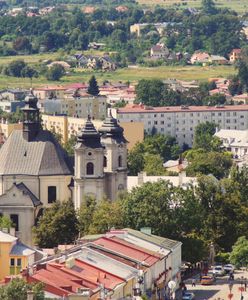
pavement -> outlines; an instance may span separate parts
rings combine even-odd
[[[195,300],[226,300],[231,299],[227,296],[230,294],[229,285],[228,275],[221,277],[217,277],[216,282],[211,285],[201,285],[199,281],[199,276],[194,277],[196,280],[196,286],[192,288],[192,278],[185,281],[186,286],[188,291],[195,293]],[[235,270],[234,277],[234,281],[232,281],[233,285],[232,289],[231,294],[233,294],[231,300],[248,300],[248,284],[247,287],[247,291],[242,291],[242,293],[240,289],[241,285],[241,279],[243,276],[243,282],[246,278],[248,283],[248,272],[245,270]],[[243,290],[244,288],[244,284],[242,284]]]

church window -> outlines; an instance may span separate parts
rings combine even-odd
[[[122,156],[119,156],[118,159],[118,167],[122,167]]]
[[[104,156],[103,167],[107,167],[107,158],[108,157]]]
[[[90,163],[87,163],[86,168],[86,174],[89,175],[93,175],[94,173],[94,164],[92,162],[88,162]]]
[[[88,156],[91,156],[92,154],[92,152],[88,152]]]
[[[19,231],[19,216],[16,214],[12,214],[11,213],[10,218],[13,223],[15,227],[15,230],[18,231]]]
[[[56,186],[48,186],[48,203],[51,203],[56,202],[57,199],[55,198],[57,197],[56,194]]]

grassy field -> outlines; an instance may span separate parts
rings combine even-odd
[[[162,66],[164,67],[150,68],[129,68],[119,69],[114,72],[94,72],[79,70],[75,73],[68,75],[64,76],[59,82],[54,82],[48,81],[43,77],[33,79],[33,86],[40,86],[49,84],[52,85],[57,84],[64,85],[75,82],[87,82],[92,75],[94,74],[100,83],[105,80],[108,80],[113,82],[122,81],[124,82],[129,81],[134,83],[141,79],[151,79],[155,78],[160,79],[176,78],[177,79],[189,81],[193,80],[206,81],[210,78],[219,77],[227,77],[235,73],[235,69],[231,66],[214,66],[210,67],[190,66],[183,67],[181,66]],[[26,79],[11,77],[0,75],[0,88],[13,87],[30,88],[30,80]]]
[[[154,1],[148,0],[138,0],[139,3],[148,6],[152,6],[159,5],[169,7],[167,6],[183,8],[191,7],[195,7],[197,8],[201,6],[201,0],[152,0]],[[215,2],[217,6],[218,7],[222,8],[227,7],[238,12],[243,13],[248,11],[248,4],[247,0],[216,0]]]

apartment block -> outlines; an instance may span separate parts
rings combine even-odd
[[[144,126],[144,130],[148,133],[156,132],[157,133],[168,135],[175,137],[180,145],[187,144],[192,147],[194,136],[194,132],[197,125],[208,121],[210,122],[214,122],[219,129],[224,129],[243,130],[248,128],[248,105],[212,106],[181,106],[159,107],[150,107],[143,105],[134,105],[112,110],[114,116],[121,122],[143,122]]]
[[[42,114],[42,122],[44,129],[49,130],[62,135],[62,142],[66,143],[72,136],[76,136],[80,131],[86,122],[86,118],[82,118],[68,117],[64,115],[48,115]],[[132,149],[137,142],[142,142],[144,138],[144,126],[143,122],[121,122],[120,124],[124,130],[124,136],[128,142],[127,146],[128,150]],[[97,129],[101,127],[104,121],[98,120],[91,120],[96,128]]]

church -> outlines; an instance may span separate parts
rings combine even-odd
[[[42,214],[44,207],[49,207],[54,201],[65,201],[73,198],[75,208],[79,209],[86,196],[94,196],[98,202],[105,197],[113,201],[117,198],[118,192],[127,188],[127,142],[123,135],[123,130],[111,114],[106,118],[101,128],[97,131],[89,117],[77,138],[74,154],[74,159],[70,158],[66,152],[56,140],[51,132],[42,129],[37,104],[37,99],[32,92],[25,98],[25,105],[23,109],[24,118],[23,123],[23,130],[14,130],[0,150],[0,215],[8,215],[15,225],[17,235],[25,244],[33,245],[32,228]]]

